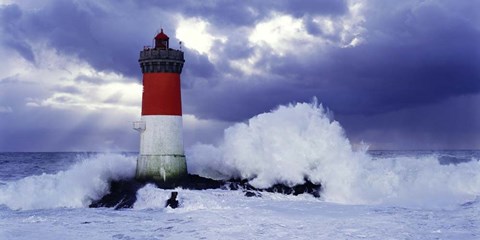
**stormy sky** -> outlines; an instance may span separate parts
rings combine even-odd
[[[480,0],[407,0],[403,1],[385,0],[210,1],[84,0],[0,0],[0,151],[138,151],[139,135],[132,128],[132,121],[139,120],[142,90],[138,54],[143,47],[152,44],[152,39],[161,27],[170,37],[170,46],[184,49],[186,61],[182,77],[185,142],[187,148],[196,142],[215,143],[221,136],[224,128],[281,105],[296,102],[310,102],[314,97],[333,112],[354,145],[365,142],[373,149],[480,149],[480,12]]]

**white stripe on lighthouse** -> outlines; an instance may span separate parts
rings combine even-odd
[[[164,115],[148,115],[142,116],[142,120],[145,124],[145,130],[141,132],[140,155],[184,155],[182,124],[182,116]]]

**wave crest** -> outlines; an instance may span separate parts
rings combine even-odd
[[[88,206],[92,200],[100,198],[109,191],[109,182],[112,180],[118,180],[134,177],[136,164],[135,157],[129,157],[118,154],[100,154],[80,161],[67,170],[52,174],[45,174],[26,177],[16,181],[8,182],[4,185],[0,187],[0,204],[4,204],[11,209],[18,210],[39,209],[65,207],[72,208]]]
[[[394,156],[375,158],[366,153],[365,149],[354,151],[339,122],[333,121],[323,106],[313,103],[298,103],[279,107],[271,112],[260,114],[243,123],[238,123],[226,129],[221,143],[217,145],[197,144],[190,148],[188,162],[189,172],[206,177],[221,179],[237,178],[248,179],[253,186],[260,188],[266,188],[276,184],[294,185],[304,183],[305,178],[316,184],[321,183],[323,188],[322,199],[331,202],[353,204],[375,204],[384,203],[398,205],[442,206],[461,203],[473,199],[480,194],[480,162],[476,160],[448,165],[442,164],[436,155],[402,157]]]

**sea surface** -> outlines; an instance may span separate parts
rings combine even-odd
[[[200,143],[186,147],[187,172],[214,179],[248,179],[250,184],[257,188],[267,188],[276,184],[290,185],[303,184],[305,180],[322,185],[321,198],[316,198],[308,194],[294,196],[262,192],[260,197],[246,197],[242,190],[231,191],[218,189],[205,191],[177,189],[180,207],[175,209],[165,208],[165,203],[172,192],[147,185],[137,191],[137,200],[131,209],[87,208],[91,203],[108,193],[110,181],[134,178],[137,153],[0,153],[0,240],[23,239],[239,239],[480,239],[480,151],[368,151],[368,144],[352,145],[347,134],[329,111],[315,101],[311,103],[298,103],[282,106],[228,127],[216,144]]]
[[[0,239],[213,239],[480,239],[480,151],[367,151],[362,154],[362,163],[354,166],[362,169],[355,181],[366,182],[355,184],[345,180],[346,187],[340,185],[332,179],[343,175],[332,175],[327,178],[318,177],[326,187],[324,195],[319,199],[307,194],[292,196],[275,193],[262,193],[262,197],[245,197],[243,191],[213,190],[179,190],[180,207],[176,209],[165,208],[164,203],[171,193],[148,184],[137,192],[137,201],[132,209],[115,210],[110,208],[90,209],[88,205],[108,192],[108,183],[112,180],[133,178],[137,153],[0,153]],[[338,167],[333,172],[342,170]],[[195,163],[190,164],[196,169]]]

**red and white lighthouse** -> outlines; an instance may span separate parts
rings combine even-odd
[[[134,122],[134,129],[138,130],[141,135],[140,146],[140,154],[137,160],[136,178],[142,180],[152,180],[159,184],[171,184],[187,175],[187,170],[183,144],[181,92],[180,74],[181,74],[184,62],[184,53],[180,50],[173,49],[169,48],[169,37],[162,31],[155,36],[155,45],[153,48],[145,47],[140,53],[139,63],[143,74],[143,83],[142,112],[141,121]]]

